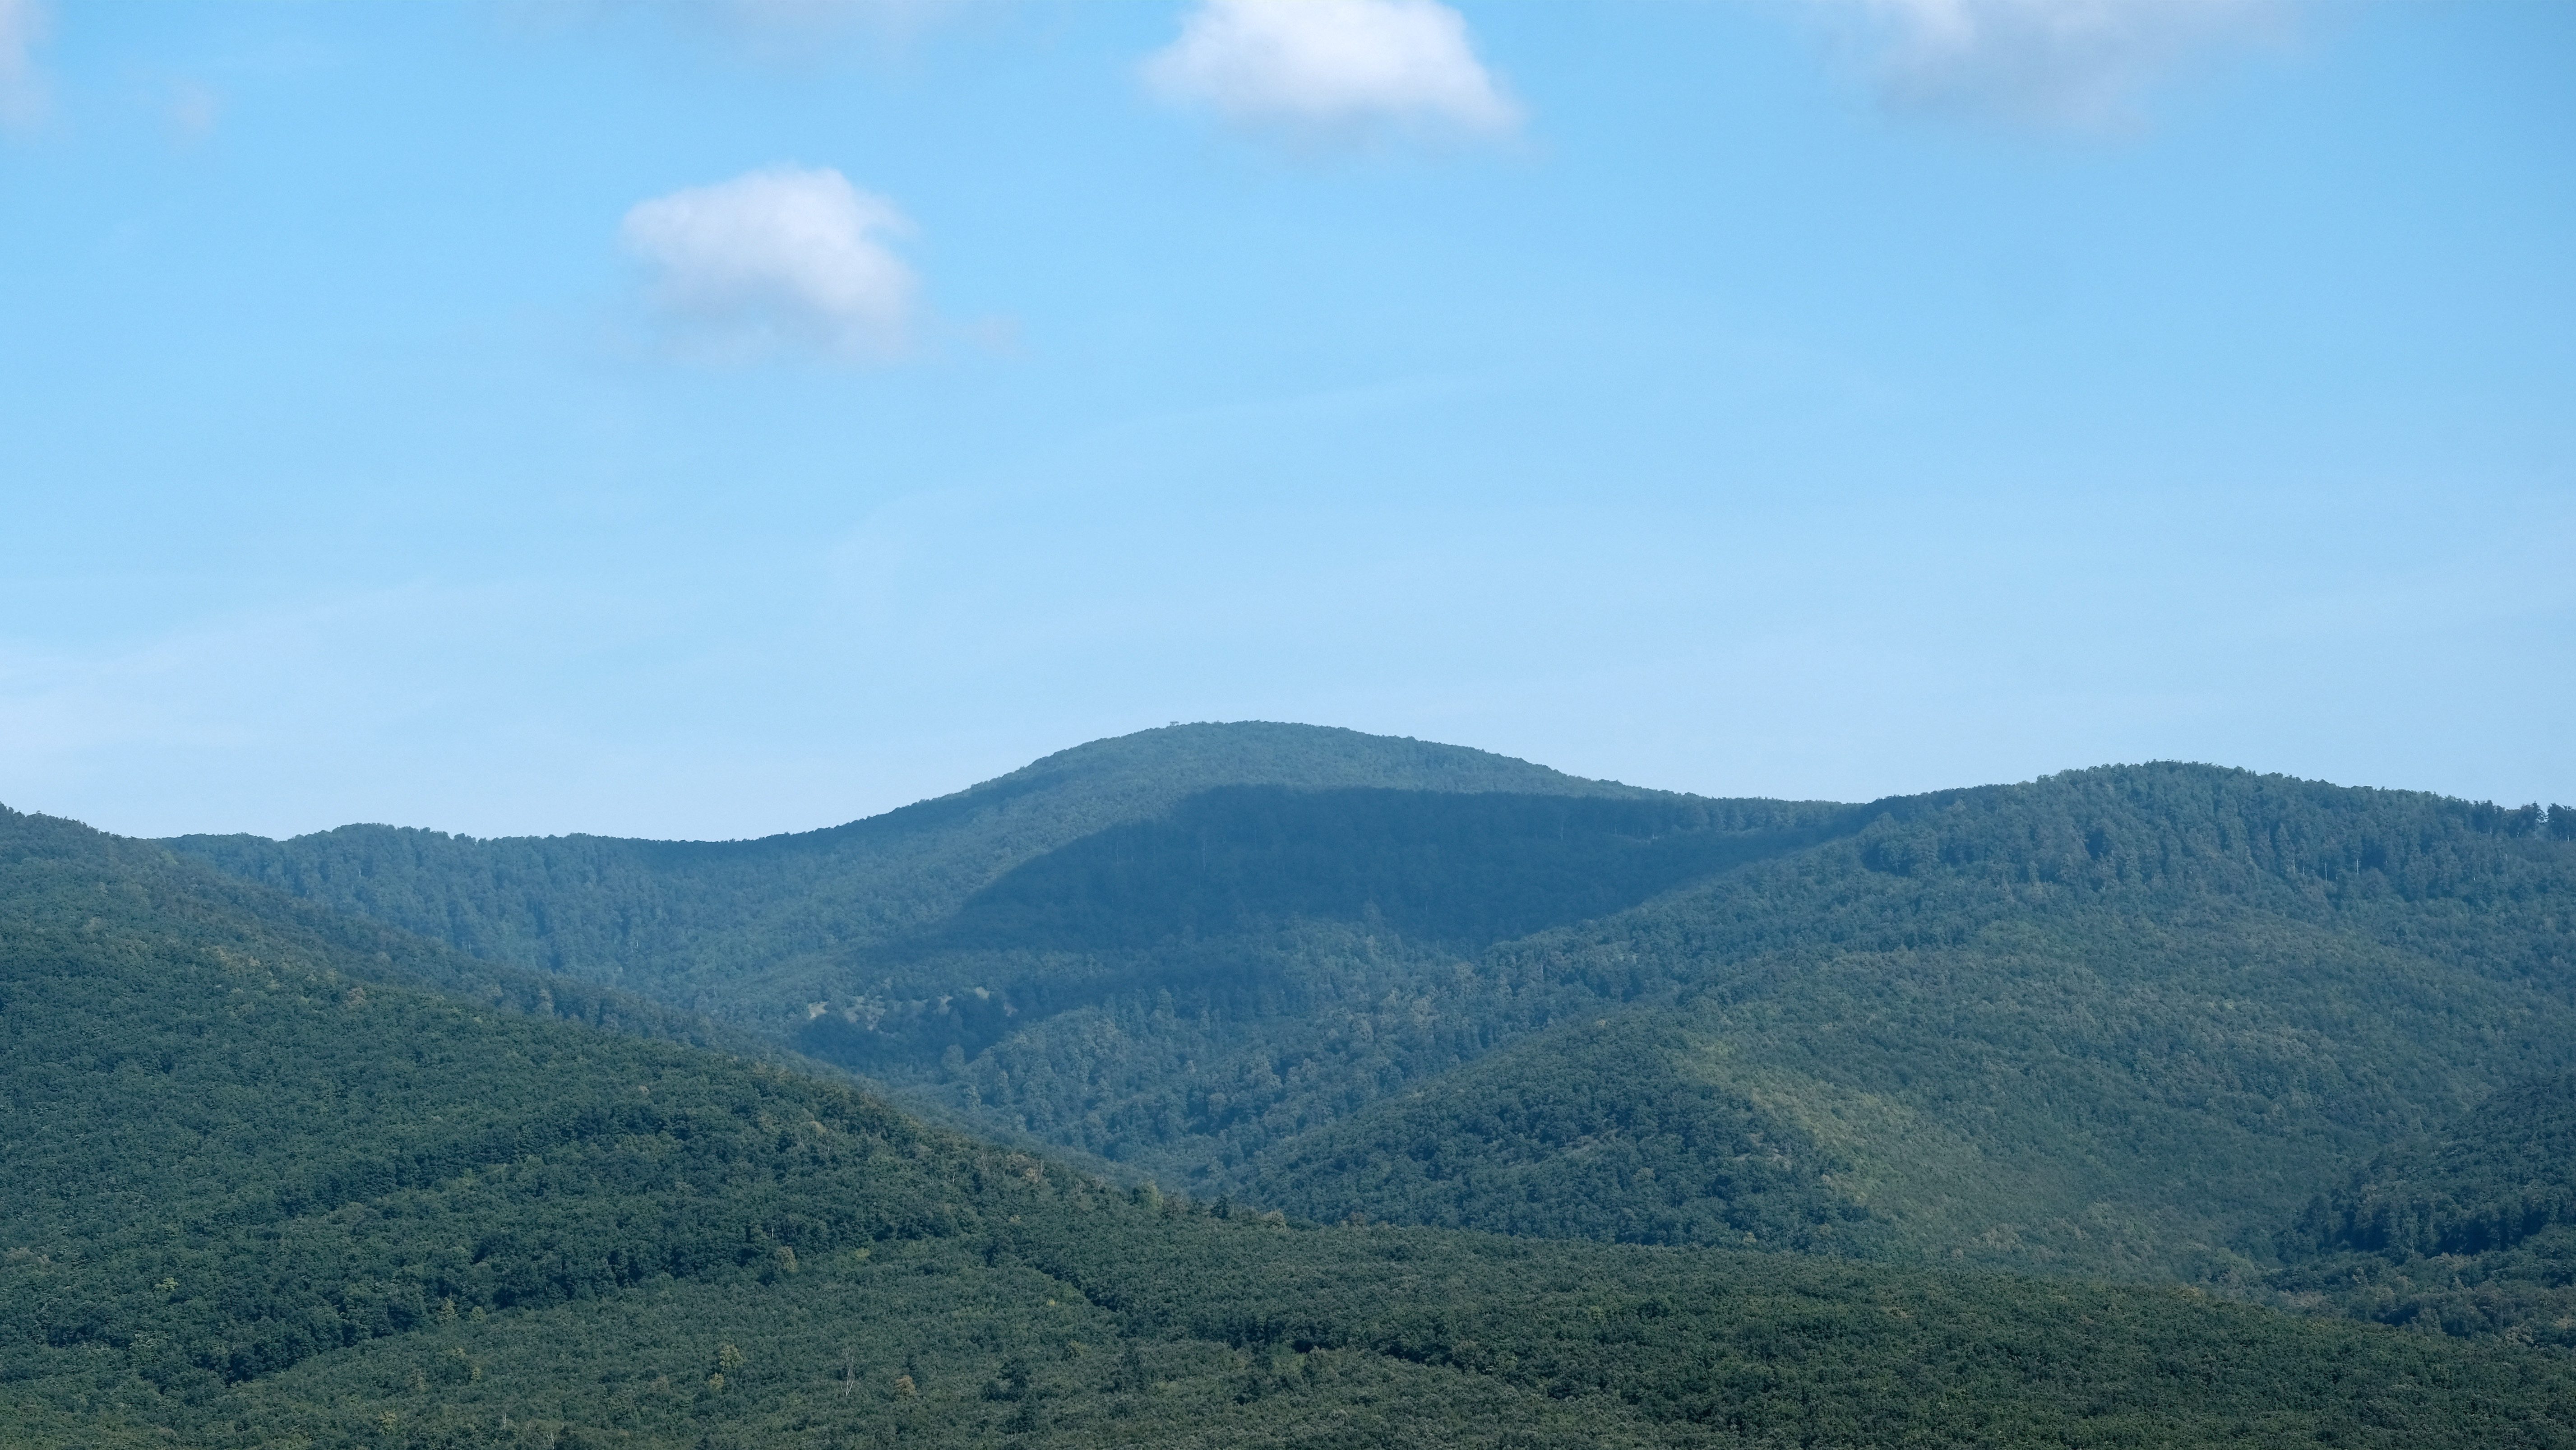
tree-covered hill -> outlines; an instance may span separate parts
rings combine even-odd
[[[434,938],[487,959],[613,984],[726,1016],[761,1017],[794,1002],[817,967],[935,923],[1013,867],[1099,831],[1158,816],[1195,792],[1231,784],[1623,797],[1651,795],[1466,748],[1296,724],[1238,723],[1173,726],[1071,748],[969,789],[829,829],[745,841],[673,842],[582,836],[480,840],[427,830],[360,824],[282,842],[244,835],[179,837],[163,844],[294,895]]]
[[[991,952],[885,964],[918,997],[948,995],[959,1034],[949,1066],[907,1079],[1042,1137],[1327,1219],[1348,1215],[1650,1241],[1739,1241],[1743,1232],[1985,1262],[2253,1282],[2269,1267],[2275,1230],[2343,1166],[2521,1076],[2568,1064],[2576,1048],[2576,847],[2535,817],[2421,795],[2349,790],[2194,766],[2122,768],[1846,810],[1772,806],[1818,836],[1739,855],[1638,907],[1489,946],[1330,912],[1148,950],[1090,938],[1083,953]],[[897,1050],[919,1027],[894,1015],[858,1036],[860,998],[806,1027],[807,1044],[907,1081]],[[1162,877],[1174,902],[1240,874],[1219,833],[1210,860],[1170,862]],[[1067,1004],[1015,983],[1093,984],[1125,971],[1136,985]],[[1254,858],[1273,875],[1296,853],[1279,847]],[[1455,875],[1468,900],[1496,877]]]
[[[359,984],[392,983],[422,986],[480,1001],[495,1011],[580,1021],[609,1030],[757,1055],[775,1055],[765,1041],[643,997],[583,981],[482,959],[357,914],[330,911],[271,889],[249,885],[153,843],[111,836],[72,821],[0,808],[0,890],[9,904],[11,930],[66,939],[121,933],[145,938],[175,932],[233,958],[314,967],[327,962]]]
[[[1521,794],[1227,787],[1191,795],[1161,817],[1104,830],[1014,868],[934,926],[853,958],[876,975],[856,988],[831,991],[794,1038],[808,1053],[855,1066],[935,1062],[950,1047],[972,1056],[1029,1023],[1151,992],[1214,1004],[1228,1017],[1265,1014],[1265,995],[1286,1003],[1303,990],[1292,971],[1264,971],[1258,953],[1270,943],[1337,928],[1409,953],[1452,958],[1542,929],[1604,916],[1746,861],[1785,854],[1852,827],[1851,809],[1669,797],[1597,798]]]
[[[1314,1217],[1345,1214],[1656,1242],[1782,1242],[1854,1252],[2250,1283],[2270,1260],[2274,1231],[2346,1163],[2479,1094],[2493,1078],[2564,1058],[2570,1013],[2545,994],[2456,972],[2403,951],[2240,910],[2177,923],[2093,916],[1996,923],[1965,943],[1919,950],[1785,953],[1750,959],[1728,980],[1683,988],[1547,1031],[1263,1151],[1247,1193]]]
[[[2576,816],[2181,765],[2124,766],[1854,806],[1707,800],[1587,784],[1470,752],[1293,727],[1200,726],[1090,745],[985,787],[825,834],[732,846],[403,839],[430,844],[390,866],[361,837],[189,844],[215,860],[394,922],[460,923],[449,938],[507,959],[551,939],[594,972],[690,1000],[721,997],[750,1026],[977,1124],[1113,1161],[1205,1197],[1229,1192],[1303,1213],[1650,1242],[1776,1242],[1932,1260],[2255,1284],[2276,1266],[2275,1236],[2323,1182],[2515,1079],[2576,1065]],[[574,848],[730,864],[665,871],[646,894]],[[591,930],[607,919],[686,947],[688,967]],[[496,945],[475,935],[505,917],[533,932]]]
[[[2454,1334],[2499,1334],[2521,1342],[2576,1347],[2576,1074],[2558,1073],[2510,1085],[2455,1118],[2376,1157],[2332,1192],[2318,1195],[2281,1239],[2281,1254],[2291,1262],[2273,1281],[2294,1302],[2326,1304],[2387,1323],[2437,1326]]]
[[[1810,1130],[1761,1082],[1699,1070],[1708,1044],[1666,1014],[1621,1012],[1612,1018],[1568,1024],[1372,1105],[1328,1127],[1294,1137],[1262,1158],[1248,1196],[1321,1221],[1367,1219],[1480,1228],[1522,1236],[1659,1244],[1762,1245],[1841,1254],[1887,1255],[1889,1223],[1851,1180],[1856,1167],[1848,1152]]]
[[[845,1087],[737,1056],[435,992],[389,973],[400,937],[372,927],[353,946],[313,930],[309,912],[69,823],[7,814],[0,837],[0,1445],[368,1446],[1219,1445],[2576,1445],[2576,1368],[2562,1357],[2217,1302],[2192,1294],[1734,1251],[1534,1242],[1424,1229],[1326,1228],[1124,1188],[924,1126]]]

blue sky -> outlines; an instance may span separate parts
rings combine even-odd
[[[2122,760],[2180,758],[2518,802],[2576,797],[2576,6],[2201,0],[1820,0],[1432,6],[1428,0],[601,4],[100,6],[0,3],[0,801],[129,832],[302,831],[370,819],[472,832],[731,836],[821,826],[955,788],[1078,741],[1183,719],[1289,718],[1477,745],[1582,773],[1714,794],[1863,798]]]

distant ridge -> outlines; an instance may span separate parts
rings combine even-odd
[[[774,966],[822,950],[879,940],[948,912],[1010,867],[1109,826],[1149,817],[1206,788],[1244,784],[1641,798],[1663,794],[1579,777],[1481,750],[1313,725],[1245,722],[1175,725],[1078,745],[967,789],[838,826],[742,841],[660,841],[581,835],[476,839],[414,828],[357,824],[282,841],[247,835],[189,835],[161,844],[288,893],[430,936],[485,958],[627,986],[719,1012],[738,1011],[739,962],[755,957]]]

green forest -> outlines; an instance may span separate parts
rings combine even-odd
[[[1862,805],[1702,799],[1581,780],[1469,750],[1292,726],[1191,726],[1082,746],[975,789],[825,832],[739,843],[476,839],[366,826],[295,839],[125,840],[42,815],[0,814],[0,1420],[0,1444],[63,1445],[2576,1445],[2576,816],[2180,765],[2121,767]]]
[[[1709,800],[1586,782],[1464,750],[1288,726],[1194,726],[1084,746],[974,790],[816,836],[699,845],[571,839],[481,842],[365,827],[282,843],[198,837],[169,844],[232,872],[507,963],[542,963],[710,1014],[739,1032],[859,1074],[916,1111],[1125,1180],[1309,1215],[1659,1244],[1830,1246],[1835,1253],[2171,1280],[2247,1291],[2280,1268],[2282,1225],[2359,1161],[2525,1080],[2576,1066],[2576,814],[2331,786],[2193,765],[2123,767],[1861,805]],[[727,886],[792,857],[804,895],[790,906]],[[621,958],[593,929],[611,919],[669,944]]]

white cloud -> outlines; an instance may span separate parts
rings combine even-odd
[[[2144,88],[2189,54],[2258,33],[2281,16],[2288,0],[1820,0],[1860,21],[1876,48],[1880,82],[1891,99],[1905,104],[1982,111],[2012,120],[2088,128],[2127,121]]]
[[[34,63],[34,50],[46,38],[50,17],[41,0],[0,0],[0,127],[16,129],[34,126],[44,118],[49,108],[49,95],[43,76]]]
[[[715,185],[686,189],[637,204],[625,216],[620,233],[626,248],[655,271],[648,298],[687,352],[735,359],[778,351],[808,352],[849,361],[886,360],[905,351],[914,318],[918,283],[912,271],[887,245],[887,239],[910,232],[909,222],[888,200],[856,188],[838,170],[782,167],[759,170]]]
[[[1391,124],[1427,125],[1476,133],[1499,133],[1513,128],[1521,113],[1474,54],[1463,17],[1435,0],[1204,0],[1184,18],[1180,37],[1144,62],[1147,86],[1169,102],[1207,106],[1232,120],[1328,131]]]

